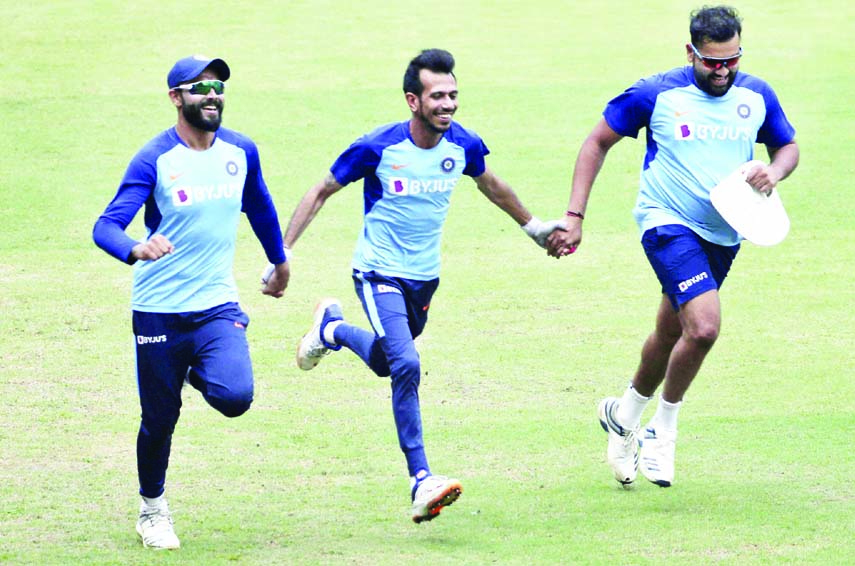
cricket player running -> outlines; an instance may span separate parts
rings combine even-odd
[[[146,548],[173,549],[180,545],[163,491],[173,432],[179,416],[184,381],[201,392],[207,402],[226,417],[236,417],[248,410],[253,399],[253,376],[246,334],[249,318],[238,305],[238,295],[232,271],[236,234],[241,212],[245,213],[274,270],[261,292],[281,298],[290,276],[277,213],[262,175],[257,148],[248,137],[220,126],[224,102],[224,89],[231,72],[224,60],[197,56],[178,60],[167,76],[168,94],[177,111],[177,124],[149,141],[130,162],[116,195],[94,226],[93,236],[96,244],[118,260],[134,265],[132,304],[138,387],[142,413],[136,448],[141,501],[136,529]],[[143,205],[148,236],[142,243],[128,236],[124,231]]]
[[[429,304],[439,284],[441,231],[448,210],[451,194],[464,174],[473,178],[480,192],[511,217],[543,248],[547,237],[561,222],[542,223],[528,212],[510,186],[487,167],[484,158],[489,152],[481,138],[452,120],[459,104],[453,56],[445,50],[433,49],[423,51],[411,61],[404,75],[403,90],[412,117],[406,121],[382,126],[356,140],[332,165],[330,173],[306,193],[294,212],[285,235],[285,245],[291,248],[329,197],[348,184],[364,178],[364,223],[352,261],[354,286],[373,329],[369,331],[344,322],[340,303],[334,299],[321,301],[315,311],[314,325],[299,344],[297,359],[299,367],[310,371],[328,352],[348,347],[378,376],[391,378],[392,406],[400,448],[405,456],[411,481],[412,520],[418,523],[431,520],[458,498],[463,488],[457,479],[432,474],[425,452],[418,392],[421,378],[420,362],[414,339],[421,334],[427,321]]]
[[[608,434],[607,457],[617,481],[627,486],[635,480],[638,467],[649,481],[666,488],[673,483],[678,412],[684,396],[719,334],[721,318],[719,290],[738,251],[741,237],[711,205],[709,191],[739,166],[753,159],[755,143],[765,144],[771,163],[751,169],[746,180],[756,190],[767,194],[796,168],[799,156],[794,129],[788,121],[772,88],[759,78],[738,71],[743,54],[741,43],[741,20],[734,9],[725,6],[701,8],[690,16],[690,42],[684,46],[688,65],[642,79],[607,104],[603,116],[582,145],[576,161],[564,231],[554,232],[549,239],[549,253],[557,257],[570,253],[582,240],[581,226],[592,185],[610,149],[625,136],[636,137],[642,128],[647,128],[645,153],[634,215],[640,229],[642,246],[663,288],[654,329],[645,342],[636,374],[621,398],[606,398],[599,406],[599,421]],[[663,387],[653,419],[640,431],[641,414],[661,383]]]

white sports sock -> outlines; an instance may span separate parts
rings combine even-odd
[[[619,424],[630,429],[635,429],[639,426],[642,414],[648,403],[653,398],[643,396],[636,391],[630,382],[620,401],[617,412],[615,416]]]
[[[143,504],[147,507],[151,509],[156,509],[167,508],[167,502],[163,493],[162,495],[156,498],[148,498],[142,495]]]
[[[651,422],[655,423],[656,426],[668,431],[677,431],[677,421],[679,410],[682,404],[682,400],[676,403],[671,403],[666,401],[660,396],[655,414]]]
[[[337,345],[337,344],[334,338],[334,332],[337,327],[345,321],[341,320],[336,320],[330,322],[325,326],[323,334],[323,338],[326,342],[330,344]]]

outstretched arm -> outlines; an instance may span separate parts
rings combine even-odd
[[[612,129],[605,120],[601,119],[582,144],[574,168],[571,192],[568,208],[568,214],[564,220],[564,230],[553,232],[548,239],[548,254],[558,257],[572,253],[582,240],[582,222],[593,184],[605,160],[608,151],[623,137]]]
[[[480,191],[493,203],[514,219],[528,235],[542,248],[546,248],[546,239],[553,230],[560,229],[561,221],[542,222],[527,210],[509,184],[493,173],[490,169],[486,168],[482,174],[474,179]]]
[[[323,206],[328,198],[341,189],[342,185],[338,183],[331,172],[326,177],[311,188],[303,197],[293,212],[283,239],[285,247],[290,250]]]
[[[326,177],[315,185],[306,193],[298,204],[291,217],[283,241],[287,261],[277,265],[270,264],[263,273],[261,278],[262,286],[262,293],[277,297],[281,297],[290,278],[291,248],[311,222],[328,198],[342,187],[330,172]]]
[[[487,167],[484,172],[479,176],[474,178],[479,190],[494,204],[514,219],[520,226],[524,226],[532,219],[532,215],[521,202],[509,184],[499,177]]]

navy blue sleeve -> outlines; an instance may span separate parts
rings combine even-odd
[[[768,84],[764,82],[764,87],[759,91],[763,96],[766,107],[766,114],[765,119],[757,135],[757,142],[773,148],[781,147],[793,141],[795,136],[795,129],[788,120],[774,91]]]
[[[361,179],[375,171],[380,161],[380,153],[374,145],[368,142],[368,136],[362,136],[350,145],[336,160],[330,169],[337,182],[343,186]]]
[[[139,210],[151,197],[156,181],[156,165],[144,148],[133,159],[127,169],[116,194],[103,213],[96,222],[93,229],[93,239],[96,245],[112,256],[128,264],[136,262],[131,256],[132,249],[138,242],[127,235],[125,230]],[[153,199],[149,206],[156,210]]]
[[[648,126],[655,104],[657,90],[652,88],[651,79],[641,79],[627,89],[622,93],[608,102],[603,114],[608,125],[619,135],[637,138],[639,131]]]
[[[271,196],[263,178],[257,146],[245,137],[241,146],[247,153],[247,175],[242,198],[242,211],[246,214],[254,233],[263,247],[268,261],[274,264],[282,263],[286,260],[283,245],[283,239],[277,212]]]
[[[466,159],[466,165],[463,171],[464,174],[474,178],[478,177],[484,173],[486,169],[485,156],[491,153],[483,141],[477,134],[469,130],[465,130],[466,134],[466,143],[464,144]]]

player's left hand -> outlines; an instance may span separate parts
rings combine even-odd
[[[530,221],[522,227],[526,234],[530,237],[542,248],[546,249],[547,245],[547,238],[556,230],[564,230],[564,224],[562,219],[544,222],[533,216]]]
[[[774,169],[769,165],[758,165],[749,170],[746,176],[746,182],[755,190],[767,196],[770,195],[775,188],[779,179]]]
[[[278,298],[282,297],[290,279],[290,262],[287,261],[279,264],[269,264],[263,273],[261,281],[263,285],[261,291],[263,294]]]

